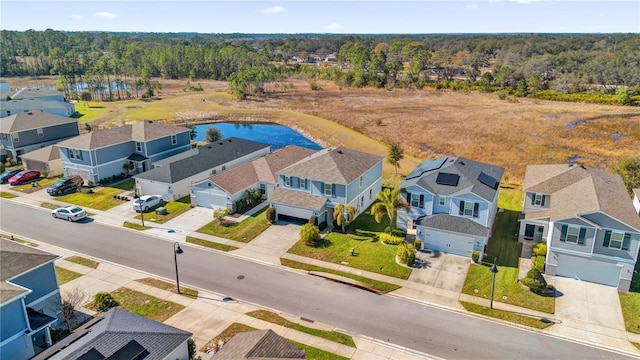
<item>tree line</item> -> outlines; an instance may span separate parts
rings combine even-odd
[[[230,81],[230,90],[240,98],[263,92],[265,83],[295,75],[316,79],[328,79],[344,87],[415,88],[430,86],[487,91],[502,91],[517,96],[553,97],[563,100],[559,94],[593,94],[580,101],[599,100],[598,96],[619,95],[614,101],[625,104],[633,104],[633,97],[640,95],[640,35],[632,34],[526,34],[378,35],[260,34],[126,33],[65,32],[48,29],[44,31],[1,31],[0,66],[3,76],[26,76],[59,75],[57,87],[69,98],[80,98],[80,93],[88,92],[92,98],[110,100],[153,95],[159,87],[158,79],[209,79]],[[318,65],[295,63],[289,60],[295,55],[304,58],[311,55],[322,57],[334,53],[337,61]]]

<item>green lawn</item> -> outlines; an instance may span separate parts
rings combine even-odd
[[[300,343],[296,342],[292,340],[287,341],[297,348],[305,351],[306,359],[311,360],[347,360],[350,358],[345,357],[332,353],[313,347]]]
[[[516,184],[503,183],[500,187],[500,190],[498,202],[498,207],[506,210],[510,210],[514,211],[521,212],[523,203],[524,194],[522,190],[522,185]]]
[[[10,199],[15,197],[17,196],[11,193],[5,192],[1,192],[0,190],[0,198]]]
[[[288,320],[272,312],[265,310],[257,310],[247,313],[246,315],[289,328],[293,329],[315,336],[329,340],[346,346],[355,347],[355,344],[351,336],[335,331],[328,331],[307,327],[297,323]]]
[[[620,301],[624,319],[627,331],[638,334],[640,334],[640,293],[631,292],[627,294],[619,294]]]
[[[126,288],[120,288],[110,293],[118,303],[120,308],[138,315],[152,319],[159,322],[163,322],[184,309],[184,306],[179,304],[164,300],[133,290]]]
[[[82,274],[60,267],[56,266],[55,268],[59,286],[60,285],[62,285],[73,280],[82,276]]]
[[[22,244],[28,245],[34,247],[38,247],[39,245],[26,240],[20,238],[16,236],[14,236],[12,240],[18,242]],[[11,239],[11,235],[4,233],[0,233],[1,235],[7,239]]]
[[[150,286],[175,293],[177,293],[177,288],[176,284],[171,283],[157,279],[151,278],[144,278],[136,280],[136,281]],[[197,298],[198,296],[198,291],[196,290],[185,287],[181,287],[181,295],[188,297]]]
[[[75,108],[79,115],[75,115],[72,117],[78,118],[81,123],[86,123],[106,116],[109,111],[107,107],[103,106],[102,103],[94,102],[87,102],[85,105],[85,101],[79,101],[75,103]]]
[[[78,192],[58,197],[57,200],[77,205],[83,207],[93,208],[99,210],[107,210],[123,203],[124,201],[113,198],[113,196],[122,193],[124,190],[114,187],[109,187],[93,193]]]
[[[211,340],[200,349],[201,352],[206,352],[210,349],[214,348],[218,344],[227,342],[235,335],[239,333],[251,331],[258,330],[258,329],[239,323],[233,323]]]
[[[287,259],[281,258],[280,261],[283,266],[310,271],[315,271],[335,274],[355,280],[365,284],[371,288],[379,291],[385,293],[399,289],[400,286],[393,284],[375,280],[352,274],[335,270],[298,262]]]
[[[11,190],[20,192],[25,193],[32,193],[46,188],[53,184],[63,176],[56,176],[58,177],[44,178],[38,179],[37,182],[33,182],[20,185],[12,187]],[[33,186],[37,184],[39,186]]]
[[[235,223],[224,226],[218,226],[213,223],[213,221],[197,230],[197,232],[229,239],[241,242],[249,242],[269,227],[270,225],[266,218],[266,212],[267,206],[265,208],[239,223]]]
[[[99,262],[82,257],[78,256],[73,256],[71,257],[65,258],[65,260],[71,262],[95,269],[99,266]]]
[[[145,230],[153,228],[148,226],[143,226],[139,223],[134,223],[126,221],[123,223],[123,227],[128,228],[140,231]]]
[[[551,322],[544,322],[539,319],[506,311],[495,309],[491,309],[481,305],[461,301],[461,303],[465,308],[468,311],[503,320],[539,329],[543,329],[554,324]]]
[[[144,220],[152,222],[161,224],[166,222],[182,214],[190,209],[190,196],[186,196],[176,201],[172,201],[168,202],[162,206],[166,208],[167,214],[163,215],[157,214],[153,210],[142,214],[144,216]],[[141,215],[137,215],[135,219],[141,220]]]
[[[210,248],[226,252],[231,251],[238,249],[237,247],[232,246],[211,241],[205,240],[199,238],[188,236],[186,238],[186,242],[191,243]]]

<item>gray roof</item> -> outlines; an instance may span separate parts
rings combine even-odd
[[[469,219],[461,217],[448,215],[449,214],[434,214],[436,215],[431,215],[421,218],[416,221],[416,225],[425,227],[471,235],[476,236],[485,237],[485,238],[489,236],[489,228],[483,226]]]
[[[49,100],[44,100],[37,98],[22,98],[24,99],[11,100],[2,102],[2,106],[3,110],[15,111],[19,111],[30,110],[35,112],[40,111],[56,109],[66,109],[74,107],[74,105],[63,101]]]
[[[91,150],[129,141],[136,141],[145,142],[164,137],[185,132],[190,132],[190,129],[183,127],[160,122],[146,121],[141,121],[133,124],[109,129],[96,130],[90,133],[82,135],[60,142],[58,146],[62,147],[85,150]]]
[[[60,153],[59,148],[55,145],[51,145],[46,147],[38,149],[22,155],[21,158],[25,160],[32,160],[42,162],[47,162],[53,160],[60,159]]]
[[[17,296],[29,292],[23,288],[13,285],[7,282],[13,278],[35,268],[59,258],[59,256],[36,248],[3,238],[0,238],[0,304]]]
[[[269,148],[270,145],[243,139],[233,137],[216,142],[204,145],[196,148],[192,155],[184,158],[180,157],[176,160],[168,163],[166,161],[155,163],[163,165],[143,173],[133,176],[137,179],[151,180],[166,183],[173,183],[224,164],[262,149]]]
[[[40,97],[59,96],[64,99],[64,93],[61,92],[54,89],[42,88],[24,88],[17,91],[12,95],[11,94],[11,99],[18,100],[16,99],[36,98]]]
[[[304,351],[297,348],[270,329],[261,330],[239,333],[237,334],[217,351],[212,359],[217,360],[229,360],[252,359],[258,360],[295,359],[306,359]]]
[[[299,208],[308,209],[317,211],[322,209],[322,207],[326,204],[327,200],[326,198],[322,196],[312,195],[308,192],[279,188],[276,189],[269,197],[267,201],[273,203],[291,206]]]
[[[474,194],[487,201],[492,202],[495,200],[502,177],[504,169],[500,167],[479,162],[460,157],[429,159],[420,164],[400,185],[401,188],[407,188],[411,186],[416,185],[436,195],[442,195],[446,196],[454,194],[464,190]],[[439,176],[458,176],[457,183],[453,186],[444,184],[439,180]],[[492,186],[488,185],[482,181],[483,174],[496,181],[496,185]]]
[[[526,218],[548,218],[552,220],[560,220],[595,212],[601,212],[606,214],[640,231],[640,219],[634,209],[631,200],[621,177],[601,170],[580,165],[566,164],[557,164],[555,165],[529,165],[526,169],[523,191],[527,192],[549,194],[551,197],[550,206],[539,211],[526,214]]]
[[[20,113],[0,118],[0,133],[10,133],[39,128],[43,128],[69,123],[78,123],[77,119],[39,112],[31,112],[29,113]]]
[[[283,174],[320,181],[328,183],[348,184],[359,178],[363,174],[370,169],[383,160],[383,157],[354,150],[348,149],[344,147],[338,147],[321,150],[280,171],[279,174]]]
[[[105,358],[111,356],[126,346],[136,343],[149,353],[144,360],[164,359],[189,338],[193,334],[168,325],[116,308],[112,308],[104,314],[102,318],[85,331],[86,335],[76,338],[72,335],[66,340],[71,344],[48,359],[60,359],[71,360],[80,358],[84,354],[91,352],[96,355],[100,354]]]

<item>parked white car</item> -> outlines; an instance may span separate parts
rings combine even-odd
[[[52,217],[55,218],[64,219],[70,221],[77,221],[83,219],[87,217],[86,211],[79,207],[74,205],[63,207],[52,210]]]
[[[162,197],[158,195],[146,195],[138,198],[133,202],[132,206],[133,210],[138,212],[142,211],[145,212],[161,204],[162,202]]]

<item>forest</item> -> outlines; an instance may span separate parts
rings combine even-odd
[[[555,100],[630,105],[640,105],[640,37],[636,34],[499,34],[393,35],[252,34],[144,33],[67,32],[48,29],[44,31],[1,31],[0,68],[3,77],[58,75],[57,87],[70,99],[112,100],[152,96],[160,86],[158,79],[189,79],[197,84],[198,79],[229,80],[229,88],[239,99],[269,91],[265,84],[294,77],[331,80],[341,87],[420,88],[427,86],[463,91],[497,92],[501,97],[528,97]],[[335,55],[335,61],[324,61],[329,54]],[[292,61],[293,56],[301,58],[303,62]]]

